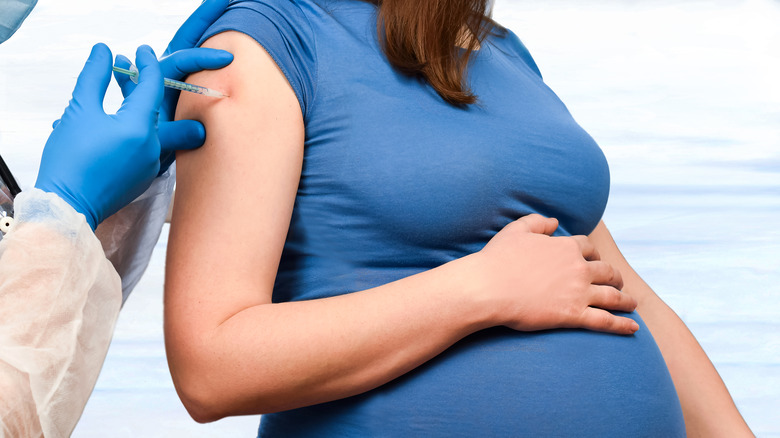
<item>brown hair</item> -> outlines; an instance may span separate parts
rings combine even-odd
[[[491,19],[487,0],[365,0],[378,6],[377,30],[386,56],[391,64],[404,73],[423,77],[446,102],[459,106],[475,103],[477,99],[468,86],[466,79],[466,69],[471,55],[491,32],[501,33],[505,30]]]

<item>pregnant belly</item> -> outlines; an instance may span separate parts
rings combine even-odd
[[[260,436],[336,436],[340,437],[423,436],[590,436],[673,437],[685,435],[684,423],[677,395],[663,359],[648,329],[636,314],[630,314],[641,326],[634,336],[619,336],[579,330],[558,330],[530,333],[522,333],[503,328],[488,329],[468,337],[425,365],[381,387],[361,395],[329,403],[263,416],[260,429]]]

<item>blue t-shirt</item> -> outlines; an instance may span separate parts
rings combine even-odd
[[[253,37],[274,59],[297,95],[305,123],[304,159],[300,183],[274,290],[274,302],[314,299],[367,289],[418,273],[480,250],[496,233],[513,220],[533,212],[560,219],[558,234],[590,234],[603,214],[609,192],[609,173],[604,154],[545,83],[529,52],[513,33],[490,36],[470,62],[467,79],[479,102],[464,109],[447,104],[425,81],[399,73],[388,63],[377,40],[375,6],[355,0],[236,0],[203,38],[232,29]],[[634,336],[619,336],[580,330],[556,330],[526,333],[496,327],[469,336],[424,365],[379,388],[348,399],[262,416],[260,436],[666,436],[684,436],[684,425],[679,403],[665,363],[647,327],[636,314],[630,314],[642,327]]]

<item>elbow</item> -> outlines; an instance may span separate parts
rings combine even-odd
[[[274,405],[265,401],[275,399],[262,393],[247,392],[248,385],[241,383],[239,377],[231,374],[230,369],[206,360],[192,360],[181,362],[177,366],[176,361],[169,360],[169,365],[172,378],[176,391],[183,405],[193,420],[200,424],[213,422],[230,416],[252,414],[263,414],[278,411]]]
[[[215,410],[213,405],[204,404],[199,401],[192,400],[186,401],[182,398],[185,407],[192,419],[198,423],[203,424],[217,421],[225,416],[221,415]]]
[[[173,344],[167,343],[167,353],[170,373],[177,393],[183,405],[193,420],[199,423],[209,423],[230,415],[225,411],[228,403],[224,398],[226,391],[222,388],[223,384],[217,377],[221,374],[215,371],[214,364],[209,361],[199,348],[179,348],[182,344]]]
[[[193,420],[201,424],[216,421],[229,415],[224,410],[224,403],[221,402],[219,394],[212,385],[209,385],[202,381],[196,381],[193,379],[186,379],[178,378],[171,370],[176,390],[183,405]]]
[[[240,392],[215,383],[205,385],[203,381],[195,382],[174,378],[174,385],[181,401],[191,418],[198,423],[210,423],[228,417],[236,415],[262,415],[292,408],[299,406],[279,404],[277,399],[272,397],[266,397],[262,394],[254,394],[254,396],[248,397]]]
[[[181,324],[181,318],[168,313],[173,306],[166,302],[165,333],[165,348],[170,375],[179,399],[193,420],[199,423],[209,423],[228,416],[226,396],[228,392],[224,386],[230,381],[225,381],[225,370],[219,368],[224,366],[218,358],[223,357],[212,341],[211,332],[206,324],[188,321],[188,324]],[[169,293],[168,284],[166,284],[166,293]]]
[[[313,403],[303,402],[295,396],[300,393],[302,388],[298,387],[287,391],[272,390],[273,385],[267,383],[254,386],[234,381],[225,381],[221,382],[204,378],[191,378],[199,375],[194,373],[188,378],[182,378],[171,369],[175,388],[183,405],[193,420],[201,424],[213,422],[227,417],[239,415],[262,415],[305,406]],[[208,376],[205,372],[199,376]]]
[[[270,373],[246,372],[247,368],[228,351],[218,346],[225,347],[225,342],[206,335],[192,335],[192,329],[187,337],[175,336],[171,330],[166,333],[166,348],[170,373],[177,393],[183,405],[193,420],[199,423],[213,422],[229,416],[264,414],[297,407],[294,403],[290,404],[288,396],[301,388],[297,386],[290,391],[288,386],[280,385],[278,374]],[[267,369],[260,364],[252,369]]]

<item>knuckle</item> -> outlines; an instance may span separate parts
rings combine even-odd
[[[573,305],[569,305],[561,309],[563,321],[573,326],[575,322],[580,322],[586,320],[585,309],[581,309]]]
[[[598,274],[603,280],[608,281],[610,285],[614,279],[614,270],[612,266],[607,263],[603,261],[597,261],[593,263],[595,263],[598,268]]]
[[[586,280],[590,285],[591,269],[592,264],[588,262],[583,259],[579,260],[575,260],[572,266],[572,270],[576,278]]]
[[[578,242],[572,237],[560,237],[557,241],[564,251],[568,253],[573,252],[580,254],[580,247]]]
[[[624,282],[622,276],[622,275],[618,269],[613,268],[613,277],[615,281],[617,289],[618,289],[622,290],[624,286]]]
[[[628,295],[622,294],[623,295],[623,299],[626,304],[626,311],[634,311],[638,305],[638,303],[636,299]]]
[[[530,228],[526,221],[525,217],[516,220],[509,223],[505,228],[514,233],[521,232],[526,232],[530,230]]]
[[[607,263],[603,263],[603,275],[608,284],[614,287],[619,290],[622,289],[623,285],[622,277],[619,271],[613,266]]]
[[[625,296],[618,290],[611,287],[608,298],[608,302],[611,306],[616,307],[620,306],[625,300]]]
[[[537,221],[542,220],[545,218],[544,217],[537,213],[531,213],[522,217],[521,220],[526,221]]]
[[[613,286],[616,279],[616,272],[614,268],[610,265],[602,262],[600,265],[602,268],[601,267],[601,272],[603,275],[605,279],[609,281],[609,284],[613,284]]]
[[[614,316],[613,316],[607,312],[600,312],[596,318],[596,323],[597,321],[598,326],[606,328],[611,328],[615,326]]]

